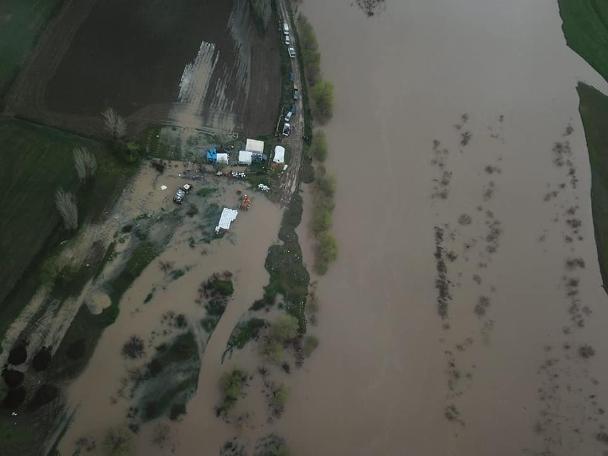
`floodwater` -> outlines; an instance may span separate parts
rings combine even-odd
[[[589,198],[589,166],[575,87],[580,79],[604,90],[606,85],[593,70],[565,45],[556,1],[387,0],[371,18],[354,3],[344,0],[305,0],[300,8],[315,27],[322,52],[323,75],[335,83],[335,115],[327,129],[330,146],[329,168],[338,178],[333,230],[341,245],[339,259],[317,286],[321,307],[316,333],[322,342],[312,358],[293,379],[289,404],[278,428],[296,455],[429,455],[602,454],[603,413],[608,403],[608,341],[601,336],[608,318],[608,304],[598,272]],[[577,350],[585,343],[594,348],[595,356],[585,360]]]
[[[220,359],[232,330],[240,317],[263,292],[262,287],[268,282],[268,275],[263,266],[268,247],[275,241],[279,229],[280,209],[263,195],[252,195],[253,206],[249,211],[241,211],[226,236],[209,244],[197,243],[193,248],[188,240],[197,230],[197,215],[191,218],[186,217],[163,253],[150,263],[121,299],[120,313],[115,323],[105,330],[85,371],[68,389],[68,407],[73,416],[59,447],[62,454],[72,454],[76,451],[85,452],[87,442],[95,442],[94,448],[87,451],[99,452],[107,430],[118,425],[126,425],[130,407],[141,405],[130,397],[134,371],[146,362],[159,344],[169,341],[176,335],[164,322],[167,312],[185,315],[188,327],[196,337],[202,359],[212,358],[213,363],[208,374],[203,372],[208,369],[204,360],[199,375],[199,381],[215,375],[215,384],[205,389],[198,388],[203,397],[215,392],[221,369]],[[161,191],[161,184],[173,189],[186,181],[179,173],[179,167],[160,176],[150,168],[142,170],[134,183],[133,197],[121,203],[129,218],[144,213],[153,214],[173,207],[171,190]],[[200,320],[206,314],[197,301],[199,286],[214,273],[232,272],[235,290],[218,325],[209,340],[200,329]],[[195,182],[195,188],[207,186],[220,189],[217,194],[208,197],[228,207],[238,207],[239,198],[236,192],[245,190],[246,184],[238,182],[228,183],[214,176],[205,178],[206,182]],[[122,358],[121,349],[130,336],[139,336],[144,342],[144,359],[133,361]],[[154,450],[164,450],[146,439],[155,428],[144,427],[138,440],[138,454],[149,454]],[[174,270],[182,269],[186,273],[175,280],[169,280],[160,263],[171,263]]]

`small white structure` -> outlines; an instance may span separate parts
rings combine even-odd
[[[226,153],[218,153],[216,156],[216,163],[221,164],[228,164],[228,154]]]
[[[274,150],[274,155],[273,162],[279,164],[284,164],[285,160],[285,149],[283,146],[277,145]]]
[[[264,192],[268,192],[270,191],[270,187],[264,184],[260,183],[259,185],[258,183],[258,189]]]
[[[253,158],[253,153],[249,151],[239,151],[238,162],[239,164],[244,165],[251,165]]]
[[[264,142],[262,141],[251,139],[247,139],[246,144],[245,150],[251,152],[261,154],[263,154],[264,150]]]
[[[230,228],[231,224],[237,217],[239,211],[231,209],[224,208],[221,214],[220,219],[217,226],[215,227],[215,231],[219,234],[222,230],[227,232]]]

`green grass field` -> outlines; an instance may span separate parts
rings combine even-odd
[[[568,45],[598,71],[608,81],[608,2],[604,0],[559,0],[560,13],[563,21],[563,29]]]
[[[585,132],[592,175],[591,195],[594,227],[600,269],[605,289],[608,293],[608,127],[608,97],[596,89],[580,82],[577,88],[580,101],[579,109]],[[604,0],[558,0],[564,33],[568,45],[584,59],[608,81],[608,2]]]
[[[0,137],[2,165],[0,169],[0,337],[4,332],[5,326],[15,317],[35,281],[19,287],[21,296],[6,296],[28,268],[35,269],[57,242],[66,237],[58,214],[55,207],[54,194],[59,187],[76,192],[78,200],[80,221],[100,217],[105,209],[109,208],[136,167],[126,165],[117,159],[110,150],[98,142],[53,129],[18,121],[0,121]],[[75,146],[85,146],[96,155],[98,164],[97,175],[91,184],[80,187],[73,163],[72,151]]]
[[[603,94],[596,89],[580,82],[577,88],[580,100],[580,112],[584,127],[588,147],[592,176],[592,184],[591,193],[593,217],[596,241],[601,272],[604,283],[604,287],[607,291],[608,271],[608,131],[606,127],[608,120],[608,97]]]
[[[40,33],[48,20],[58,9],[63,0],[3,0],[0,4],[0,95],[6,90],[9,83],[15,76],[19,68],[23,63],[34,46]]]

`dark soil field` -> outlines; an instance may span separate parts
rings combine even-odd
[[[209,79],[209,89],[202,111],[196,114],[207,128],[228,129],[220,120],[227,117],[231,119],[230,128],[260,135],[273,131],[278,108],[280,80],[277,31],[273,24],[265,35],[256,28],[247,0],[176,0],[169,2],[158,0],[135,0],[127,2],[116,0],[83,0],[68,3],[48,28],[29,65],[20,76],[8,99],[8,110],[24,117],[91,135],[99,135],[103,128],[99,113],[110,106],[127,118],[130,132],[137,133],[150,124],[166,124],[169,113],[177,106],[180,80],[186,66],[194,61],[203,41],[215,45],[213,74],[203,76]],[[233,17],[245,18],[235,26]],[[242,67],[249,68],[243,75]]]
[[[80,211],[80,221],[92,217],[99,217],[114,200],[131,171],[131,167],[127,167],[116,159],[112,153],[97,142],[52,129],[17,121],[0,122],[0,142],[2,146],[2,166],[0,170],[0,337],[28,299],[25,295],[34,291],[31,286],[19,286],[19,293],[23,293],[23,299],[11,292],[28,268],[33,270],[45,251],[50,251],[55,243],[68,236],[62,232],[60,218],[55,207],[54,194],[59,187],[77,193]],[[98,166],[97,176],[92,184],[80,190],[73,162],[72,151],[75,146],[85,146],[96,155]],[[23,278],[30,285],[37,285],[35,277]]]

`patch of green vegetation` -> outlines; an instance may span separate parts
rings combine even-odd
[[[591,168],[591,198],[595,237],[604,289],[608,292],[608,129],[605,125],[608,121],[608,97],[596,89],[580,82],[577,88],[580,100],[580,113],[584,127]]]
[[[110,308],[111,312],[108,313],[106,323],[110,324],[114,321],[118,314],[118,305],[124,293],[152,260],[162,252],[162,247],[150,241],[143,241],[134,249],[124,267],[120,273],[116,277],[106,284],[106,290],[111,300],[112,304]],[[102,313],[108,312],[108,309]]]
[[[173,416],[173,420],[181,413],[178,413],[196,390],[200,368],[200,362],[197,342],[191,331],[179,335],[168,345],[158,346],[157,351],[147,366],[147,370],[142,381],[137,387],[143,420],[147,421],[164,415]]]
[[[235,349],[242,349],[249,341],[257,339],[261,330],[267,326],[266,320],[258,318],[252,318],[239,322],[233,330],[228,341],[226,352],[230,352]]]
[[[222,400],[216,409],[218,416],[224,416],[235,406],[237,402],[244,394],[244,390],[247,385],[247,380],[248,376],[246,371],[236,368],[231,371],[224,373],[220,379],[220,387],[222,394]]]
[[[311,89],[312,113],[315,120],[322,124],[326,123],[333,117],[334,91],[333,83],[326,81],[318,81]]]
[[[298,319],[301,334],[305,333],[306,321],[304,309],[307,296],[310,277],[303,263],[302,254],[296,230],[301,221],[302,211],[302,197],[296,192],[284,213],[279,234],[279,239],[282,243],[270,247],[265,263],[266,268],[270,275],[269,284],[265,287],[263,299],[254,304],[254,308],[270,307],[274,305],[278,294],[284,297],[287,312]]]
[[[19,121],[0,121],[0,143],[2,147],[2,166],[0,172],[0,300],[0,338],[45,278],[43,267],[46,258],[58,255],[61,249],[60,242],[73,235],[64,231],[55,204],[54,194],[59,187],[77,194],[80,221],[99,220],[108,208],[112,206],[127,181],[137,170],[137,166],[128,166],[118,160],[109,148],[100,143],[68,133]],[[84,186],[80,185],[73,163],[73,149],[78,146],[85,147],[96,156],[98,167],[95,178]]]
[[[563,21],[563,30],[568,45],[591,65],[608,81],[608,44],[608,2],[601,0],[559,0],[560,15]]]
[[[290,452],[288,447],[284,439],[274,434],[270,434],[260,439],[259,439],[255,446],[253,456],[289,456]]]
[[[313,185],[313,208],[311,222],[311,227],[317,243],[315,247],[315,260],[314,267],[316,272],[322,275],[326,273],[330,264],[336,260],[338,251],[337,243],[335,239],[329,232],[332,225],[332,214],[334,207],[335,179],[325,173],[324,168],[320,167],[319,175]]]
[[[0,98],[23,64],[34,47],[40,33],[47,22],[62,5],[63,0],[48,0],[44,1],[32,0],[3,0],[0,12]]]
[[[319,341],[318,338],[312,335],[308,335],[304,337],[302,350],[305,357],[309,357],[319,345]]]
[[[216,192],[217,192],[218,189],[213,187],[203,187],[196,191],[197,196],[206,197]]]
[[[297,318],[291,315],[282,315],[272,322],[268,331],[259,347],[260,353],[266,360],[278,364],[282,362],[286,345],[298,337],[299,331],[299,323]]]
[[[219,277],[215,277],[208,283],[210,291],[217,293],[223,296],[231,296],[234,292],[234,286],[232,280],[228,279],[223,279]]]
[[[328,156],[328,152],[327,139],[325,134],[323,130],[318,130],[314,132],[314,136],[310,146],[312,157],[316,160],[320,162],[324,162]]]

